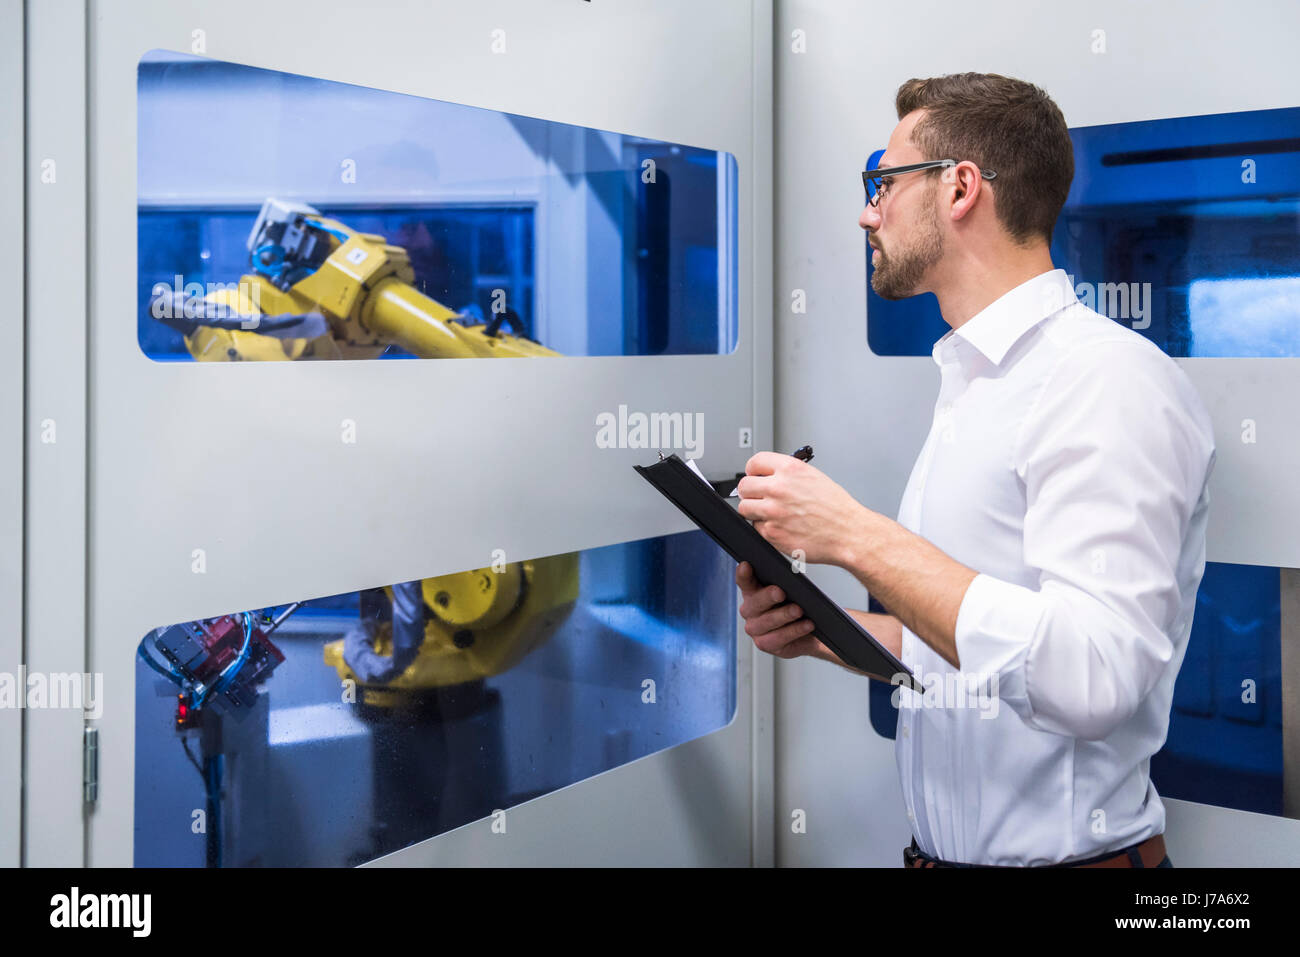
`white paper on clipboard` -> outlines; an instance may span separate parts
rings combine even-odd
[[[712,489],[712,486],[696,465],[694,459],[686,459],[685,464],[698,478]]]

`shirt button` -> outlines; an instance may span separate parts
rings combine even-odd
[[[902,737],[906,738],[910,737],[909,729],[905,725],[902,730]]]
[[[915,822],[915,817],[913,812],[909,809],[907,816],[910,821]]]

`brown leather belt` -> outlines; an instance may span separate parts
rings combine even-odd
[[[1080,861],[1046,866],[1057,867],[1156,868],[1167,855],[1162,833],[1130,847]],[[971,867],[982,866],[943,861],[924,854],[913,839],[911,845],[904,849],[904,866],[913,868],[936,867]]]

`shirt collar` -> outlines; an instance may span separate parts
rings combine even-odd
[[[935,343],[933,353],[936,363],[942,364],[940,353],[952,347],[951,339],[960,339],[971,345],[995,365],[999,365],[1015,342],[1025,333],[1041,321],[1077,300],[1071,280],[1064,269],[1055,269],[1041,274],[1008,291],[957,328],[951,330]]]

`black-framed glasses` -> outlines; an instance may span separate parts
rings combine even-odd
[[[887,189],[885,178],[913,172],[951,167],[957,165],[958,161],[950,159],[937,160],[895,167],[883,167],[875,166],[883,155],[883,150],[872,154],[868,165],[873,167],[862,172],[863,183],[868,196],[868,203],[877,208],[881,197]],[[990,181],[996,177],[996,171],[980,169],[981,177]]]

